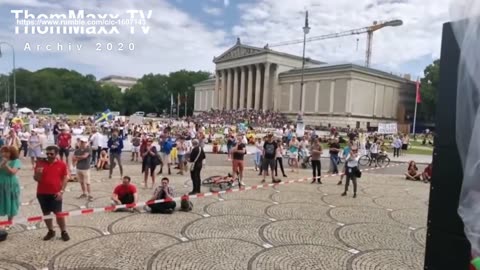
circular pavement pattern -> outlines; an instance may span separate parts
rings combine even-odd
[[[368,186],[363,188],[362,191],[366,193],[367,194],[378,196],[400,197],[405,197],[406,191],[405,192],[405,187],[401,187],[389,185],[381,185],[383,186],[375,185],[371,185],[373,186]]]
[[[425,247],[426,243],[427,228],[425,227],[424,227],[416,230],[415,231],[413,234],[414,239],[420,246]]]
[[[393,219],[398,222],[404,225],[411,226],[417,228],[426,226],[427,217],[428,213],[427,209],[411,208],[409,209],[404,209],[393,211],[390,214]]]
[[[128,232],[155,232],[167,234],[176,237],[182,237],[181,233],[183,226],[184,226],[202,217],[194,213],[177,212],[171,215],[146,213],[143,215],[149,215],[149,218],[141,218],[137,215],[131,215],[120,220],[111,225],[111,230],[113,233]]]
[[[325,205],[325,204],[322,200],[322,194],[315,192],[314,193],[312,189],[312,192],[302,192],[298,191],[292,192],[293,191],[284,192],[280,192],[273,195],[272,198],[275,201],[281,203],[309,203],[314,204]]]
[[[51,263],[49,269],[63,269],[82,268],[89,269],[100,266],[119,270],[144,269],[149,259],[159,250],[173,244],[178,243],[176,239],[164,235],[153,233],[123,233],[114,235],[100,237],[82,242],[57,255]],[[148,238],[148,245],[145,243]],[[102,257],[97,255],[102,253]]]
[[[357,198],[353,198],[350,194],[350,196],[342,196],[339,194],[330,194],[326,196],[323,196],[323,199],[327,204],[337,206],[362,206],[379,207],[372,201],[374,200],[370,197],[366,197],[361,194],[357,194]]]
[[[297,183],[292,183],[281,185],[276,186],[275,189],[280,191],[283,192],[317,192],[316,188],[322,185],[314,184],[310,184],[310,180],[308,180],[303,182]],[[291,177],[287,178],[290,180],[296,178],[289,178]]]
[[[205,198],[193,199],[190,201],[194,204],[193,205],[192,213],[196,213],[201,215],[206,214],[205,210],[204,208],[208,205],[212,204],[213,203],[219,202],[219,198],[217,197],[203,197]]]
[[[197,240],[181,243],[167,248],[158,253],[151,262],[149,269],[156,270],[189,270],[193,269],[198,270],[240,270],[247,269],[249,259],[255,254],[264,249],[256,244],[243,241],[231,239],[206,239],[204,240]]]
[[[339,239],[349,246],[361,251],[380,249],[392,249],[412,251],[420,252],[420,248],[411,241],[405,241],[406,238],[410,238],[411,231],[406,227],[397,225],[389,224],[364,223],[360,224],[347,225],[339,229],[338,234]]]
[[[241,215],[262,217],[266,217],[265,213],[265,209],[272,204],[268,202],[251,200],[229,200],[221,202],[216,202],[207,206],[206,211],[208,213],[211,215]]]
[[[332,247],[311,245],[288,245],[269,249],[259,254],[250,264],[252,270],[276,269],[289,270],[298,270],[302,269],[309,270],[323,270],[346,269],[348,260],[352,255],[348,251]]]
[[[423,269],[424,255],[419,252],[404,251],[394,250],[376,250],[374,251],[370,251],[362,254],[352,260],[352,270],[414,270]]]
[[[410,196],[412,198],[405,198],[405,196],[401,197],[392,197],[384,196],[386,197],[382,197],[374,199],[374,202],[379,206],[384,208],[398,210],[396,209],[418,208],[424,208],[424,203]]]
[[[35,270],[35,267],[32,266],[25,263],[18,262],[6,260],[2,260],[1,262],[0,260],[0,269],[5,270]]]
[[[278,220],[291,219],[313,219],[327,221],[333,221],[327,214],[330,208],[330,207],[322,205],[315,204],[301,203],[286,203],[284,204],[273,205],[267,208],[267,214],[271,217]]]
[[[76,216],[72,217],[67,220],[67,226],[75,226],[88,227],[96,229],[102,232],[106,232],[111,224],[118,220],[123,218],[127,216],[133,215],[132,213],[120,212],[108,212],[104,213],[99,213],[80,216]]]
[[[356,206],[348,207],[342,206],[340,207],[336,207],[331,209],[330,213],[331,217],[337,221],[344,223],[358,223],[367,222],[390,223],[395,223],[388,215],[388,211],[381,208],[370,207],[364,206]]]
[[[269,220],[263,218],[246,216],[237,216],[228,215],[224,216],[216,216],[199,220],[189,224],[185,230],[185,236],[191,239],[216,238],[224,238],[241,239],[247,241],[256,243],[261,245],[263,242],[259,235],[259,231],[262,226],[270,222]]]
[[[228,200],[243,199],[243,200],[247,199],[264,201],[269,202],[271,202],[271,198],[270,200],[271,195],[275,193],[275,191],[269,188],[270,189],[260,189],[256,190],[253,192],[238,192],[222,194],[222,198]]]
[[[26,231],[22,233],[9,235],[8,240],[1,243],[0,248],[0,253],[2,258],[15,258],[16,261],[25,262],[29,263],[37,269],[41,269],[47,267],[49,260],[53,255],[66,249],[73,245],[77,242],[97,237],[101,235],[100,233],[89,228],[67,227],[71,240],[67,242],[64,242],[59,239],[60,233],[56,227],[56,236],[54,240],[48,241],[43,241],[42,239],[47,232],[45,229],[33,230]],[[19,252],[19,248],[21,248],[21,252]]]
[[[330,223],[312,220],[284,220],[271,223],[264,228],[262,232],[263,236],[274,246],[280,245],[299,244],[327,245],[347,249],[345,245],[336,239],[334,235],[335,230],[340,226],[334,223]]]

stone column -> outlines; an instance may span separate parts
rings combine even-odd
[[[221,96],[220,105],[220,109],[224,109],[226,106],[226,100],[227,82],[227,72],[226,70],[222,70],[222,75],[221,86],[222,84],[221,91]]]
[[[274,111],[277,111],[279,109],[279,105],[281,102],[282,94],[278,91],[280,91],[280,87],[278,79],[278,65],[274,65],[273,71],[273,91],[273,107]]]
[[[247,65],[248,72],[248,76],[247,89],[248,87],[247,94],[247,103],[246,108],[248,109],[252,109],[253,88],[253,75],[252,68],[253,68],[250,64],[248,67]]]
[[[230,69],[228,69],[227,72],[228,73],[227,78],[227,91],[226,108],[227,110],[231,110],[232,108],[232,70]]]
[[[240,96],[239,109],[245,109],[245,94],[246,90],[245,88],[246,84],[245,80],[246,80],[245,68],[247,67],[241,67],[240,70],[241,74],[240,81]]]
[[[218,109],[219,108],[219,104],[218,104],[220,99],[219,94],[220,96],[220,72],[218,71],[216,71],[215,76],[216,77],[215,84],[215,89],[213,95],[214,95],[213,100],[212,106],[214,109]]]
[[[239,77],[239,73],[238,68],[234,68],[233,70],[234,74],[233,84],[233,102],[232,109],[238,109],[238,105],[239,87],[238,83]]]
[[[256,67],[255,92],[255,100],[254,109],[256,110],[260,109],[260,102],[261,84],[261,68],[260,64],[257,64],[255,65]]]
[[[270,97],[270,81],[269,83],[270,77],[270,68],[271,64],[268,62],[266,63],[265,64],[264,79],[264,83],[263,102],[262,109],[265,110],[269,109]]]

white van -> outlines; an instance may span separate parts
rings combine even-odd
[[[138,111],[133,114],[136,116],[144,117],[145,113],[146,112],[140,111]]]
[[[50,108],[40,108],[36,110],[35,113],[40,114],[50,114],[52,113],[52,109]]]

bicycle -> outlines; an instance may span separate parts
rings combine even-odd
[[[209,177],[203,180],[202,181],[202,185],[207,186],[209,186],[211,190],[213,189],[226,190],[231,189],[237,181],[238,183],[239,181],[238,176],[234,179],[230,173],[229,172],[227,176],[223,176],[217,175]]]
[[[384,167],[389,165],[390,161],[390,159],[386,153],[379,153],[376,159],[376,166]],[[362,166],[371,166],[373,160],[370,153],[367,154],[362,156],[361,156],[359,160],[359,165]]]

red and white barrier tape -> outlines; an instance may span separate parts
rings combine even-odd
[[[150,205],[159,203],[175,201],[179,202],[183,199],[191,199],[207,197],[236,192],[270,188],[271,187],[312,180],[314,177],[306,177],[293,180],[284,181],[277,183],[272,183],[243,187],[215,192],[200,193],[193,195],[186,195],[178,197],[158,200],[151,200],[149,201],[136,203],[119,205],[115,205],[98,208],[90,208],[77,210],[42,216],[33,216],[25,218],[18,218],[11,221],[0,221],[0,227],[5,226],[10,226],[16,224],[24,224],[38,222],[49,219],[52,219],[56,217],[68,217],[86,215],[94,213],[109,212],[121,209],[142,207],[146,205]],[[391,167],[395,167],[402,164],[395,164],[382,167],[370,168],[359,170],[363,172],[376,170]],[[324,178],[344,175],[342,174],[329,174],[325,175],[319,177]]]

